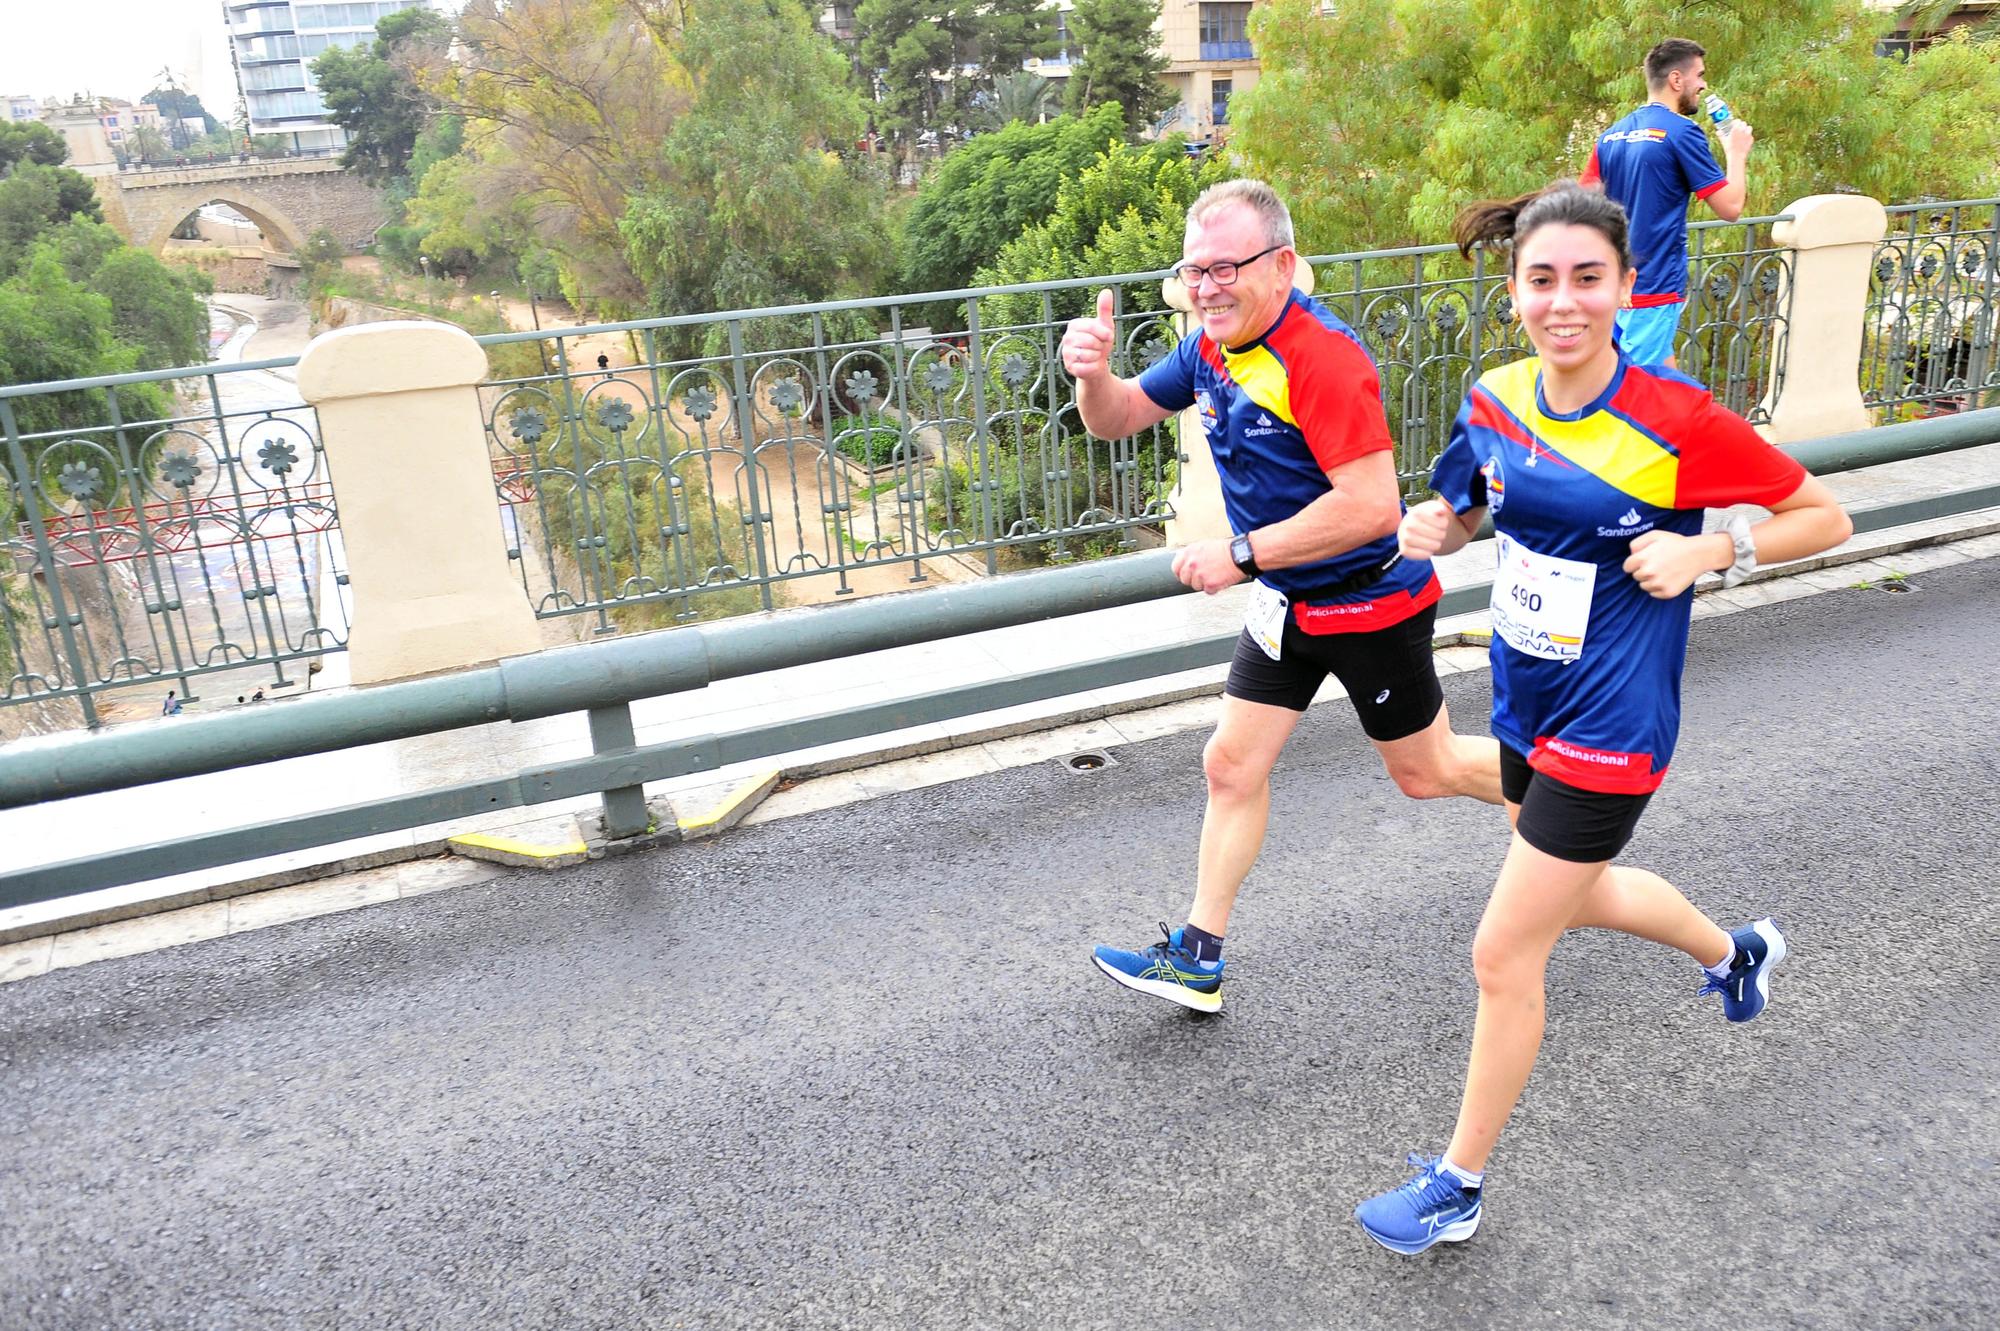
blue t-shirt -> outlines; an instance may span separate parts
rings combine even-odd
[[[1725,174],[1713,159],[1705,132],[1693,121],[1651,101],[1614,124],[1598,140],[1581,178],[1585,184],[1601,181],[1605,193],[1624,208],[1630,220],[1630,245],[1639,263],[1633,305],[1642,308],[1684,300],[1687,282],[1686,223],[1690,196],[1704,199],[1727,184]]]
[[[1327,475],[1338,466],[1377,450],[1392,450],[1375,364],[1352,329],[1313,299],[1294,291],[1272,329],[1243,348],[1224,348],[1197,329],[1139,377],[1139,386],[1154,403],[1173,412],[1196,406],[1219,474],[1226,517],[1238,535],[1291,518],[1332,489]],[[1428,561],[1401,561],[1377,582],[1360,591],[1303,600],[1299,597],[1388,562],[1398,548],[1393,533],[1327,559],[1262,574],[1262,581],[1294,598],[1293,622],[1310,634],[1370,631],[1395,624],[1438,600],[1443,592]]]
[[[1433,475],[1433,487],[1459,513],[1484,505],[1491,511],[1503,560],[1494,583],[1493,734],[1551,777],[1586,790],[1637,795],[1657,789],[1673,756],[1680,714],[1679,689],[1691,613],[1692,589],[1666,601],[1648,594],[1622,567],[1635,538],[1646,531],[1699,535],[1705,507],[1778,503],[1797,490],[1806,472],[1691,379],[1665,367],[1639,367],[1621,355],[1618,371],[1599,398],[1573,414],[1551,412],[1542,398],[1538,357],[1517,361],[1484,374],[1468,393]]]

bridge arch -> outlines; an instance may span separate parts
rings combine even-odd
[[[245,216],[262,232],[268,249],[284,254],[297,254],[305,247],[306,235],[299,225],[284,210],[257,192],[242,189],[236,183],[219,183],[213,191],[213,196],[192,204],[174,216],[160,218],[146,241],[145,248],[156,255],[164,253],[168,239],[186,218],[211,203],[224,204]]]

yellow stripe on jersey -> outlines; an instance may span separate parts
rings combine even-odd
[[[1237,353],[1223,347],[1223,358],[1231,379],[1261,408],[1296,428],[1298,423],[1290,407],[1288,378],[1284,366],[1268,347],[1261,343],[1245,352]]]
[[[1530,357],[1485,373],[1479,381],[1549,450],[1589,471],[1609,485],[1641,501],[1660,508],[1675,508],[1679,458],[1642,432],[1607,411],[1598,411],[1581,421],[1553,420],[1539,410],[1536,391],[1539,357]]]

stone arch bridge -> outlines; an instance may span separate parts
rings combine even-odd
[[[365,247],[388,218],[380,191],[330,157],[233,161],[173,168],[99,174],[92,177],[107,221],[131,243],[159,254],[174,230],[189,214],[210,203],[225,203],[254,222],[266,238],[267,256],[282,262],[302,249],[308,236],[324,227],[350,249]]]

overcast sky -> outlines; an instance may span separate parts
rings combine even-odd
[[[161,68],[171,68],[181,86],[197,92],[210,113],[225,122],[232,113],[237,95],[228,53],[222,0],[0,0],[0,95],[27,94],[45,101],[84,92],[135,100],[162,83]],[[458,3],[442,6],[455,13]]]
[[[221,0],[0,0],[0,94],[27,94],[46,101],[84,92],[135,100],[162,83],[161,69],[170,67],[181,85],[198,93],[211,114],[226,121],[237,97],[228,55]]]

